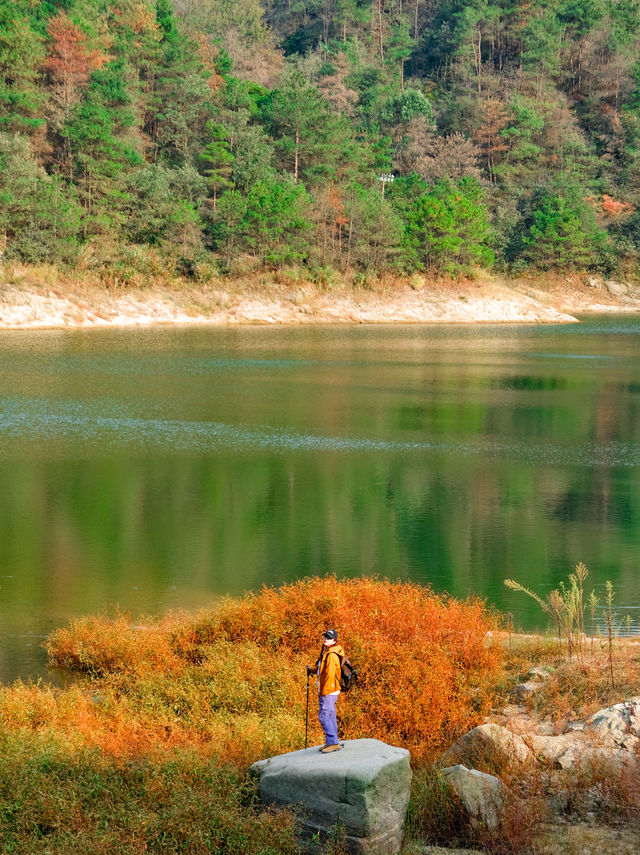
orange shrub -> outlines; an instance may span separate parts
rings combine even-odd
[[[602,212],[608,217],[618,217],[622,215],[628,215],[633,213],[634,209],[633,205],[621,201],[615,200],[610,196],[606,194],[602,194]]]
[[[303,682],[304,663],[312,664],[320,649],[322,631],[330,625],[338,629],[346,651],[359,673],[358,687],[339,703],[339,715],[345,737],[375,737],[409,747],[414,754],[425,755],[478,722],[484,711],[477,690],[476,682],[495,672],[502,662],[499,647],[488,643],[487,633],[496,627],[496,620],[479,600],[462,602],[434,594],[430,589],[414,584],[365,579],[339,581],[329,578],[304,580],[275,590],[269,589],[226,604],[214,612],[197,617],[190,634],[202,642],[223,634],[228,640],[239,643],[249,639],[272,650],[276,649],[285,662],[297,669]]]
[[[112,693],[111,706],[100,711],[101,721],[89,739],[111,751],[127,745],[127,731],[134,751],[189,743],[245,764],[263,754],[303,747],[306,688],[305,665],[314,663],[320,649],[322,630],[334,626],[359,674],[358,686],[339,701],[339,718],[344,738],[374,737],[410,748],[414,756],[427,757],[482,719],[488,694],[481,689],[501,666],[501,646],[493,643],[490,631],[496,629],[497,620],[479,600],[457,601],[415,584],[369,579],[344,580],[329,577],[308,579],[276,589],[266,589],[238,600],[226,600],[216,609],[194,615],[174,615],[139,630],[120,616],[115,620],[88,618],[52,635],[47,646],[52,662],[100,676],[100,690]],[[313,683],[309,716],[311,744],[321,741]]]
[[[182,667],[181,658],[174,653],[168,641],[167,633],[162,623],[134,624],[126,617],[119,614],[114,618],[89,616],[71,621],[68,627],[64,627],[52,633],[45,643],[49,661],[52,666],[72,671],[86,672],[95,676],[141,668],[168,670]]]

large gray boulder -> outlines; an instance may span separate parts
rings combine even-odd
[[[592,747],[581,730],[555,736],[540,734],[532,734],[529,739],[533,751],[537,760],[554,768],[569,770],[586,761],[587,757],[591,759]]]
[[[640,745],[640,697],[634,697],[624,702],[598,711],[581,724],[573,725],[570,732],[556,736],[547,736],[535,734],[530,737],[531,747],[538,759],[557,768],[570,769],[577,767],[585,768],[590,765],[611,766],[612,773],[626,766],[630,768],[638,766],[638,749]]]
[[[505,790],[504,784],[496,777],[465,766],[460,764],[442,769],[442,776],[448,788],[454,793],[473,826],[483,826],[492,832],[499,827]]]
[[[345,827],[347,849],[357,855],[392,855],[400,850],[403,824],[408,803],[411,777],[409,752],[374,739],[344,741],[342,750],[327,754],[320,753],[318,746],[289,753],[257,762],[250,767],[250,772],[258,778],[260,796],[263,804],[298,808],[301,836],[312,849],[312,840],[325,839],[336,825]]]
[[[527,763],[533,760],[532,752],[523,739],[506,728],[493,723],[488,723],[476,727],[465,734],[444,753],[439,762],[441,766],[452,766],[456,764],[463,764],[469,768],[482,767],[495,769],[507,765],[518,763]]]
[[[604,746],[616,749],[625,749],[629,751],[637,751],[640,740],[640,697],[635,696],[628,700],[597,712],[585,721],[585,731],[601,741]]]

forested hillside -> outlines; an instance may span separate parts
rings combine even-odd
[[[339,273],[454,273],[495,266],[515,274],[526,270],[574,270],[636,276],[640,243],[640,0],[269,0],[0,0],[0,238],[5,258],[96,271],[108,281],[127,283],[149,274],[176,273],[196,278],[268,268],[296,268],[320,283]]]

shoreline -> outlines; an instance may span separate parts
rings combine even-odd
[[[380,324],[577,323],[577,315],[616,313],[640,313],[640,287],[580,275],[509,279],[486,275],[473,280],[381,279],[364,286],[353,287],[347,282],[328,287],[275,274],[240,280],[217,279],[196,285],[186,280],[152,284],[146,289],[109,288],[97,282],[14,268],[11,276],[0,277],[0,330],[26,330],[146,327],[169,325],[226,326],[247,325]]]

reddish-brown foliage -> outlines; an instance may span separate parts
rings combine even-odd
[[[215,91],[223,85],[223,77],[218,73],[216,65],[216,58],[217,52],[210,39],[202,33],[194,33],[192,37],[194,42],[197,46],[197,54],[209,74],[208,83],[211,90]]]
[[[77,90],[86,83],[90,73],[103,65],[107,58],[98,52],[87,50],[87,36],[64,12],[60,11],[49,21],[47,29],[50,39],[49,55],[45,61],[45,67],[54,81],[61,86],[65,105],[70,105],[73,101]]]
[[[501,665],[501,647],[490,640],[496,621],[480,601],[455,601],[417,585],[367,579],[337,581],[334,577],[312,579],[223,602],[217,609],[190,617],[177,615],[143,629],[130,626],[121,616],[114,621],[88,618],[54,634],[47,645],[52,663],[100,676],[102,685],[118,697],[108,713],[102,708],[90,742],[112,750],[144,749],[144,732],[158,745],[214,743],[217,752],[242,764],[266,752],[299,747],[303,738],[306,689],[305,665],[314,663],[325,627],[334,626],[359,674],[358,686],[339,701],[339,716],[344,738],[373,737],[409,747],[414,755],[426,757],[481,720],[487,703],[482,687]],[[311,741],[321,739],[316,717],[315,686],[311,686]],[[132,744],[127,746],[127,726]]]
[[[620,201],[615,200],[607,194],[603,194],[601,206],[603,214],[609,218],[613,218],[630,214],[634,211],[633,205]]]
[[[508,149],[508,145],[501,133],[508,124],[509,117],[504,104],[497,98],[488,98],[483,102],[484,122],[476,132],[476,141],[485,154],[490,177],[493,181],[493,168],[496,162],[496,156]]]
[[[137,669],[171,671],[181,668],[183,662],[179,656],[173,654],[166,642],[162,624],[134,625],[122,614],[112,619],[91,616],[71,621],[69,625],[60,629],[51,637],[48,648],[56,666],[64,669],[87,672],[98,676]]]
[[[339,191],[332,182],[328,192],[328,199],[334,219],[334,230],[337,232],[348,223],[348,217],[345,216],[343,201],[340,191]]]

